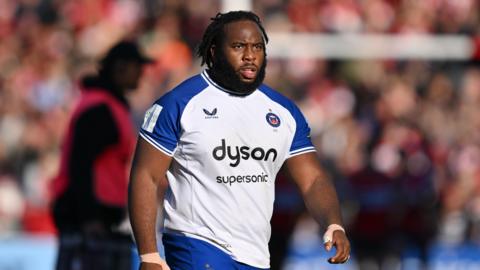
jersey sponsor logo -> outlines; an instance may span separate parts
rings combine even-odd
[[[219,117],[215,115],[218,113],[217,112],[217,108],[214,108],[211,112],[204,108],[203,111],[204,112],[206,116],[205,117],[206,119],[217,118]]]
[[[226,145],[226,139],[221,139],[221,145],[214,148],[212,152],[213,158],[219,161],[221,161],[227,158],[233,162],[229,163],[230,167],[235,167],[239,165],[242,159],[247,160],[251,158],[255,160],[261,160],[266,161],[270,159],[272,160],[272,162],[276,160],[278,154],[276,150],[272,148],[266,150],[261,147],[256,147],[252,149],[247,146],[232,146]]]
[[[275,114],[270,112],[266,114],[266,119],[268,124],[269,124],[273,127],[279,127],[281,123],[280,118]]]
[[[247,175],[237,175],[221,176],[217,176],[216,178],[216,182],[220,184],[227,184],[231,186],[232,184],[239,183],[264,183],[268,182],[269,178],[269,175],[262,172],[261,174]]]
[[[147,110],[145,114],[144,119],[142,126],[142,130],[143,129],[149,132],[152,132],[155,126],[160,113],[162,111],[163,107],[157,104],[155,104]]]

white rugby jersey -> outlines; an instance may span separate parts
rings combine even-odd
[[[140,136],[164,153],[172,157],[172,163],[167,173],[169,185],[164,202],[164,231],[184,234],[188,236],[204,240],[220,248],[232,256],[234,260],[256,267],[268,268],[270,258],[268,248],[271,230],[270,225],[274,199],[274,184],[276,175],[286,158],[315,150],[309,137],[310,130],[303,115],[294,103],[275,91],[264,85],[249,95],[245,96],[232,95],[210,79],[207,72],[203,72],[185,81],[163,96],[146,112],[144,122],[140,131]]]

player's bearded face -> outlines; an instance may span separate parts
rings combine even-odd
[[[241,95],[247,95],[251,93],[261,85],[265,77],[265,73],[267,61],[265,57],[263,61],[254,80],[251,82],[246,82],[242,81],[232,64],[228,62],[227,58],[224,52],[220,48],[214,56],[214,63],[215,63],[211,69],[213,73],[214,80],[222,86],[237,93]]]

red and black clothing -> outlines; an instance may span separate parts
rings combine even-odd
[[[60,171],[53,183],[54,200],[52,209],[54,220],[60,235],[60,251],[59,264],[62,258],[62,241],[67,238],[80,238],[79,245],[86,245],[82,242],[93,240],[98,245],[98,237],[104,240],[126,239],[130,240],[130,236],[123,236],[111,230],[125,220],[127,205],[128,175],[135,145],[136,138],[126,99],[107,83],[96,79],[86,83],[72,116],[62,149]],[[100,224],[104,233],[91,235],[84,230],[91,223]],[[72,259],[62,259],[69,264]],[[65,266],[56,269],[70,269]],[[72,248],[63,247],[64,251]],[[72,243],[71,239],[66,242]]]

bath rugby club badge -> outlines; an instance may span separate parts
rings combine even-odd
[[[268,123],[269,124],[273,127],[279,127],[281,123],[280,118],[275,114],[270,112],[266,114],[266,119]]]

